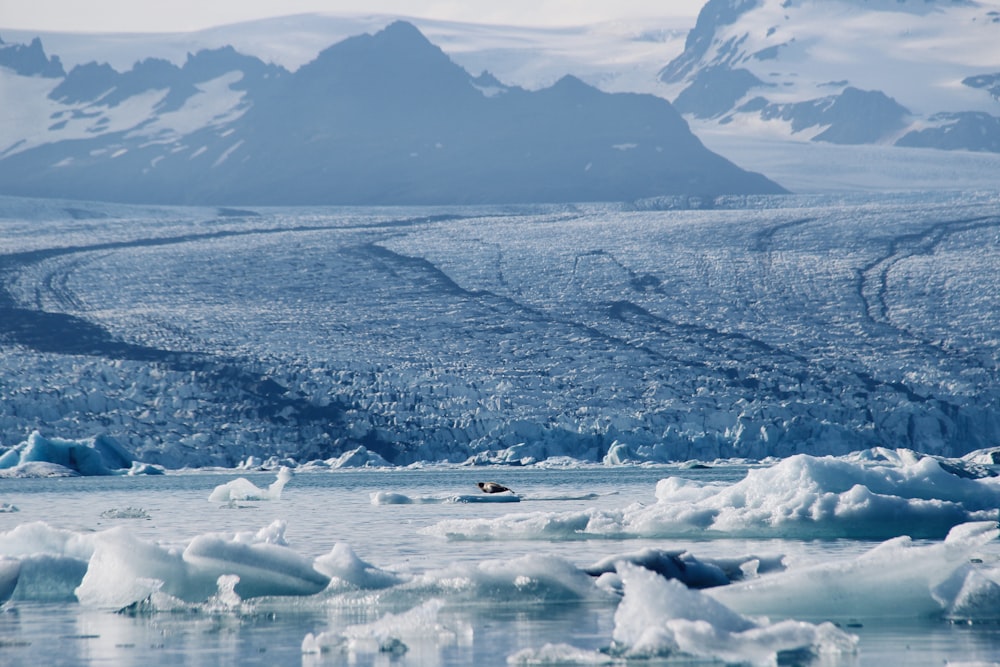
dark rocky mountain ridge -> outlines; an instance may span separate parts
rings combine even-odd
[[[95,63],[77,66],[65,75],[57,58],[45,59],[40,42],[13,52],[9,46],[0,51],[0,63],[20,76],[38,76],[41,62],[58,82],[47,95],[53,111],[42,135],[0,147],[0,194],[174,204],[446,204],[576,201],[627,201],[654,196],[777,193],[784,189],[760,175],[746,172],[704,147],[670,103],[650,95],[604,93],[569,76],[538,92],[504,85],[487,75],[474,77],[453,62],[409,23],[397,22],[372,35],[359,35],[335,44],[294,72],[238,53],[230,47],[191,54],[181,67],[159,59],[143,59],[126,73]],[[21,64],[11,68],[14,53]]]

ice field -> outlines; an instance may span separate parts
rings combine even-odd
[[[625,206],[415,209],[232,210],[151,208],[3,199],[0,223],[6,253],[0,259],[0,363],[4,380],[0,417],[0,445],[15,447],[38,428],[43,436],[77,439],[108,433],[136,460],[168,467],[238,464],[252,458],[354,465],[432,461],[529,464],[557,457],[608,463],[846,453],[879,445],[955,457],[999,443],[1000,203],[994,191],[863,196],[827,195],[708,201],[651,201]]]

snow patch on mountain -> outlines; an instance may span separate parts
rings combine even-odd
[[[751,116],[768,122],[777,132],[797,139],[849,144],[876,143],[996,152],[1000,146],[994,126],[1000,107],[990,85],[1000,59],[996,2],[941,2],[925,1],[861,2],[845,0],[743,0],[711,0],[704,7],[682,53],[662,70],[659,78],[669,86],[667,97],[677,102],[681,111],[695,118],[709,119],[737,134],[747,128],[737,120]]]

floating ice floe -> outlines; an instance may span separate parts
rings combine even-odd
[[[974,464],[983,465],[1000,465],[1000,447],[992,447],[971,452],[963,457],[962,461],[967,461]]]
[[[683,654],[732,662],[763,664],[775,664],[780,656],[797,653],[806,656],[826,654],[851,653],[856,652],[857,638],[844,632],[828,621],[817,625],[799,621],[788,620],[775,623],[747,617],[734,611],[703,593],[689,589],[675,580],[667,580],[643,568],[627,565],[622,572],[625,589],[624,597],[616,612],[613,638],[615,651],[631,657],[641,657]]]
[[[276,522],[256,533],[238,533],[234,535],[210,534],[197,536],[184,549],[170,548],[141,540],[122,528],[114,528],[95,535],[93,542],[93,553],[87,565],[86,572],[75,593],[81,604],[103,608],[120,609],[140,602],[156,593],[163,593],[184,602],[204,602],[218,592],[219,577],[233,575],[239,578],[233,589],[243,599],[264,596],[303,596],[316,594],[326,588],[330,578],[315,570],[310,560],[288,547],[284,542],[285,523]]]
[[[336,580],[347,586],[363,589],[381,589],[390,587],[401,583],[404,579],[396,574],[378,568],[360,559],[347,543],[336,543],[330,553],[316,559],[313,565],[315,569],[332,580]]]
[[[454,494],[438,496],[410,496],[396,492],[379,491],[370,493],[371,504],[376,505],[416,504],[465,503],[518,503],[521,499],[517,495],[495,494],[490,495],[476,494]]]
[[[302,653],[313,654],[338,652],[345,654],[352,663],[360,654],[385,654],[397,656],[414,651],[419,656],[424,649],[435,653],[441,646],[456,645],[472,645],[472,627],[463,622],[444,624],[438,617],[444,602],[438,599],[431,599],[401,614],[388,613],[373,623],[350,626],[342,629],[323,632],[317,635],[310,633],[306,635],[302,643]]]
[[[973,567],[976,550],[997,539],[1000,533],[995,521],[963,524],[952,529],[944,541],[916,547],[908,536],[885,541],[859,557],[847,562],[825,563],[795,568],[709,591],[712,597],[743,613],[776,617],[816,618],[914,618],[946,616],[982,620],[1000,616],[1000,585],[987,575],[991,570]]]
[[[408,582],[405,588],[411,593],[429,593],[440,596],[448,595],[449,601],[476,602],[487,600],[491,606],[510,604],[571,603],[584,601],[614,599],[595,584],[594,579],[568,561],[558,557],[546,555],[528,555],[506,560],[489,560],[476,563],[453,564],[446,568],[430,571]]]
[[[216,582],[220,576],[233,574],[241,578],[234,591],[244,598],[270,595],[299,596],[313,595],[323,590],[329,583],[329,577],[315,570],[311,561],[286,546],[258,542],[246,543],[219,536],[203,535],[193,539],[183,553],[183,560],[198,577],[211,579]]]
[[[329,560],[319,559],[315,568],[312,560],[291,549],[284,541],[285,523],[278,521],[255,533],[206,534],[195,537],[184,547],[171,547],[143,540],[123,526],[96,533],[73,532],[55,528],[43,523],[24,524],[0,536],[0,594],[0,602],[10,598],[29,600],[75,600],[89,606],[119,610],[140,603],[153,596],[185,603],[203,603],[218,593],[220,576],[235,576],[234,593],[245,599],[263,596],[309,596],[324,591],[331,579],[321,569],[330,569]],[[377,581],[378,571],[366,572],[362,584]],[[351,581],[362,579],[358,574]]]
[[[90,476],[119,474],[133,466],[132,456],[113,438],[104,434],[80,440],[69,440],[44,437],[36,430],[23,442],[6,451],[0,458],[0,475],[19,477],[44,477],[81,475]]]
[[[273,500],[280,500],[283,489],[292,476],[291,470],[286,467],[282,467],[277,474],[276,480],[265,489],[261,489],[245,478],[240,478],[215,487],[208,499],[213,502],[227,502]]]
[[[141,508],[129,506],[122,508],[112,508],[104,511],[99,515],[102,519],[151,519],[147,511]]]
[[[391,491],[370,492],[370,501],[374,505],[415,504],[468,503],[518,503],[524,501],[547,502],[595,500],[603,496],[613,495],[618,492],[599,493],[559,494],[542,496],[501,493],[457,494],[426,496],[413,496]]]
[[[657,658],[697,658],[744,664],[782,664],[792,656],[798,658],[795,665],[821,655],[854,654],[857,649],[857,638],[826,622],[816,625],[806,622],[789,620],[772,623],[765,619],[753,619],[736,612],[701,592],[690,589],[676,579],[667,579],[647,569],[623,562],[618,569],[624,583],[624,596],[616,611],[611,645],[603,651],[585,651],[566,644],[549,644],[537,649],[525,649],[508,656],[508,663],[518,665],[559,664],[613,664],[623,660]]]
[[[665,578],[678,580],[690,588],[702,589],[722,586],[784,569],[782,556],[763,557],[752,555],[730,558],[699,558],[684,550],[668,550],[647,548],[636,552],[609,556],[585,568],[585,572],[599,578],[599,585],[616,590],[621,590],[619,571],[625,565],[638,566],[656,573]]]
[[[423,532],[453,539],[575,539],[599,537],[647,537],[734,536],[751,537],[884,539],[904,534],[916,538],[942,538],[958,523],[1000,519],[1000,477],[978,476],[973,471],[936,458],[903,451],[891,456],[816,457],[802,454],[784,459],[769,467],[752,469],[738,483],[699,482],[681,477],[667,477],[657,484],[654,504],[634,504],[618,510],[589,509],[571,512],[522,513],[493,518],[444,520]]]
[[[701,559],[692,554],[655,550],[613,555],[583,569],[557,556],[536,554],[507,559],[452,563],[421,573],[398,574],[363,561],[347,544],[339,543],[328,553],[312,560],[291,548],[284,540],[285,524],[278,521],[255,533],[202,534],[185,545],[163,545],[141,539],[123,525],[97,533],[61,530],[41,523],[25,524],[0,535],[0,604],[8,600],[73,602],[108,610],[138,609],[153,612],[187,608],[240,611],[255,598],[311,600],[320,605],[336,599],[381,611],[384,603],[400,607],[438,598],[448,604],[508,606],[590,603],[620,604],[610,651],[618,658],[679,653],[725,660],[737,655],[764,663],[779,652],[845,650],[852,644],[827,624],[814,625],[806,621],[899,617],[953,619],[976,622],[1000,617],[1000,571],[994,561],[983,562],[979,551],[992,549],[1000,531],[995,522],[968,523],[954,528],[944,541],[923,545],[906,538],[890,539],[857,558],[831,563],[784,566],[780,556]],[[394,639],[409,647],[413,641],[395,631],[381,635],[368,629],[356,636],[341,630],[303,646],[312,650],[362,650],[358,647]],[[549,647],[512,656],[513,662],[532,663],[547,655],[566,655],[567,647]],[[769,623],[758,619],[763,615],[781,622]]]

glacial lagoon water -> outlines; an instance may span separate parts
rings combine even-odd
[[[503,665],[518,660],[525,664],[721,664],[716,658],[677,654],[644,659],[610,656],[620,601],[615,595],[581,592],[582,569],[610,556],[651,548],[686,552],[703,561],[742,560],[750,553],[769,563],[779,556],[787,572],[825,566],[823,577],[841,577],[846,590],[854,579],[872,577],[887,584],[870,595],[906,599],[902,589],[914,583],[868,553],[895,547],[876,540],[706,536],[644,537],[624,534],[599,536],[582,531],[523,533],[522,538],[444,535],[433,527],[449,521],[476,520],[497,527],[512,515],[544,518],[549,523],[582,512],[617,511],[655,505],[657,481],[670,477],[726,488],[745,478],[748,466],[727,465],[704,468],[674,466],[543,468],[432,467],[409,469],[297,472],[276,500],[218,503],[207,500],[214,489],[242,476],[262,489],[275,480],[275,471],[197,471],[156,476],[23,479],[0,479],[0,501],[18,509],[0,514],[0,548],[9,559],[18,549],[40,550],[46,534],[50,551],[68,553],[95,536],[112,536],[121,544],[154,544],[169,552],[207,534],[248,534],[280,524],[280,541],[308,560],[321,559],[345,543],[374,572],[396,578],[398,585],[374,586],[372,576],[353,579],[363,585],[333,585],[319,594],[240,599],[221,591],[209,600],[188,604],[133,605],[121,611],[74,600],[72,575],[38,574],[60,564],[34,558],[35,572],[20,575],[50,589],[20,590],[0,608],[0,662],[6,665]],[[924,616],[875,617],[860,608],[834,619],[840,630],[858,638],[854,653],[784,654],[780,664],[883,665],[996,664],[1000,659],[1000,625],[987,614],[971,622]],[[478,494],[476,481],[499,480],[517,492],[521,502],[449,502]],[[1000,565],[1000,546],[995,538],[973,548],[971,560],[989,575]],[[939,557],[940,539],[921,539],[906,548],[927,549],[928,561]],[[391,492],[419,502],[374,505],[372,494]],[[815,599],[816,618],[801,619],[821,624],[830,600]],[[304,650],[308,634],[322,650]],[[808,584],[802,584],[802,597],[816,594]]]

